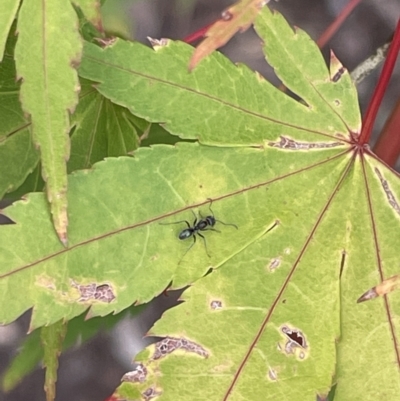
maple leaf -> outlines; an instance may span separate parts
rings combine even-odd
[[[117,109],[124,116],[128,111],[151,122],[160,123],[172,134],[197,143],[162,144],[137,149],[132,157],[111,158],[69,176],[70,245],[64,249],[55,235],[44,194],[34,194],[6,209],[7,216],[17,224],[0,227],[0,293],[8,305],[0,311],[0,322],[8,323],[33,306],[31,329],[79,315],[88,310],[88,316],[103,316],[125,310],[130,304],[149,301],[172,283],[173,288],[190,286],[182,295],[183,303],[166,313],[150,333],[165,338],[139,355],[140,368],[123,377],[128,381],[118,390],[131,399],[145,398],[226,400],[231,399],[315,400],[317,394],[324,398],[336,382],[336,400],[358,400],[395,399],[399,394],[396,309],[399,301],[396,292],[362,304],[356,302],[360,294],[373,287],[384,296],[393,286],[388,280],[383,289],[376,284],[398,273],[400,181],[398,175],[378,159],[360,140],[361,120],[356,90],[347,71],[332,54],[329,69],[316,45],[302,30],[293,30],[280,15],[265,8],[256,20],[256,30],[263,41],[265,54],[281,81],[300,98],[300,102],[283,93],[245,66],[236,66],[219,53],[212,54],[190,74],[186,67],[193,48],[181,42],[163,41],[154,50],[139,44],[117,40],[104,48],[86,42],[79,74],[96,83],[95,90],[110,102],[126,108],[101,108],[111,118]],[[224,226],[223,221],[239,227]]]

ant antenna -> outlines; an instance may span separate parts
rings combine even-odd
[[[236,228],[237,230],[238,228],[238,226],[232,223],[226,223],[220,220],[216,219],[215,220],[215,216],[213,210],[212,211],[211,206],[213,202],[214,201],[210,198],[208,198],[210,201],[209,208],[215,221],[227,226],[232,226]]]

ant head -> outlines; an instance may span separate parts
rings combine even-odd
[[[208,225],[212,227],[215,225],[216,221],[215,217],[213,216],[208,216],[204,219],[206,220]]]

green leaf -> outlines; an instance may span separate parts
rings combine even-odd
[[[24,1],[19,12],[18,27],[18,40],[15,52],[18,77],[22,78],[21,92],[20,96],[24,111],[31,115],[35,143],[40,147],[43,175],[47,184],[47,195],[50,203],[55,229],[64,245],[67,240],[67,211],[66,192],[67,188],[66,167],[66,161],[69,156],[69,121],[68,112],[74,109],[77,102],[78,82],[75,69],[70,65],[79,61],[81,50],[81,42],[77,27],[78,22],[76,14],[71,4],[63,0],[56,0],[45,3],[33,1]]]
[[[104,329],[109,330],[127,316],[134,316],[141,312],[146,305],[133,306],[116,315],[109,315],[101,318],[97,317],[87,320],[87,314],[85,313],[72,319],[67,324],[65,339],[62,345],[62,350],[64,351],[76,345],[87,341]],[[40,343],[40,338],[41,330],[37,329],[28,335],[18,353],[2,377],[2,389],[7,392],[11,390],[28,374],[34,370],[34,369],[43,358],[43,349]]]
[[[314,141],[349,140],[349,132],[359,132],[360,121],[355,88],[346,72],[338,82],[332,83],[329,72],[315,44],[300,31],[296,36],[289,27],[282,26],[282,17],[275,17],[267,10],[261,14],[260,20],[274,25],[274,31],[269,33],[274,53],[283,54],[298,48],[299,59],[303,58],[305,45],[310,59],[309,64],[303,62],[308,69],[310,62],[316,71],[316,79],[312,78],[307,69],[305,78],[296,79],[301,65],[297,60],[280,60],[272,57],[270,62],[277,61],[275,68],[279,74],[293,80],[284,82],[289,88],[303,96],[307,105],[301,104],[280,91],[244,66],[237,67],[217,52],[202,62],[190,75],[187,71],[187,62],[193,49],[188,45],[178,42],[155,46],[155,51],[137,43],[126,42],[119,40],[104,49],[88,43],[84,47],[84,55],[79,71],[80,75],[99,83],[97,90],[112,101],[128,108],[135,114],[152,122],[161,122],[168,131],[183,138],[198,139],[203,143],[225,145],[263,145],[283,134],[300,141]],[[344,112],[344,106],[350,110]]]
[[[13,22],[16,16],[17,11],[19,6],[20,0],[2,0],[2,6],[0,9],[0,62],[2,61],[5,47],[10,30]]]
[[[331,59],[330,72],[326,67],[324,60],[317,46],[305,32],[299,29],[293,30],[279,13],[272,13],[267,10],[259,15],[256,31],[264,41],[264,51],[268,62],[274,67],[274,71],[286,86],[299,96],[306,102],[309,111],[317,113],[319,118],[327,125],[327,121],[336,120],[339,128],[339,120],[346,128],[346,137],[351,133],[359,133],[361,126],[360,114],[356,89],[348,73],[344,73],[339,81],[333,84],[334,76],[342,66],[332,52]],[[325,131],[329,130],[330,126],[326,126]]]
[[[72,3],[81,9],[87,20],[91,22],[98,30],[102,31],[102,25],[100,9],[100,0],[72,0]]]
[[[60,321],[47,327],[41,328],[41,339],[44,350],[44,366],[46,369],[44,390],[45,389],[47,401],[54,401],[56,392],[55,385],[57,380],[58,358],[61,352],[62,345],[66,331],[67,326],[65,322]]]
[[[69,180],[70,246],[66,250],[52,233],[51,219],[42,194],[30,194],[25,202],[18,202],[6,209],[6,215],[18,224],[0,229],[0,289],[5,297],[10,297],[22,283],[27,290],[22,298],[12,298],[8,308],[0,311],[0,322],[5,323],[13,320],[21,313],[35,304],[30,329],[52,323],[62,318],[70,319],[92,306],[92,315],[105,315],[113,311],[119,312],[136,301],[146,302],[165,289],[173,278],[176,288],[193,282],[207,272],[209,264],[203,246],[193,247],[188,258],[181,259],[190,244],[180,243],[176,237],[181,228],[175,225],[159,226],[160,221],[192,220],[193,216],[186,205],[198,206],[204,214],[209,213],[207,197],[217,198],[251,185],[258,185],[269,170],[267,152],[254,149],[243,149],[231,153],[222,148],[212,148],[180,143],[175,148],[159,145],[138,150],[133,158],[109,159],[96,165],[92,172],[80,171],[72,175]],[[224,213],[216,203],[215,208],[221,219],[240,225],[240,236],[235,229],[228,228],[226,234],[207,241],[210,249],[218,244],[222,249],[213,252],[211,263],[217,266],[252,242],[270,227],[274,220],[247,221],[244,217],[238,218],[228,210],[241,210],[244,206],[242,198],[223,202]],[[82,297],[79,286],[92,286],[108,285],[116,298],[108,300]],[[316,155],[316,159],[323,160],[344,151],[335,149]],[[202,161],[189,168],[184,168],[193,158]],[[305,154],[305,159],[298,164],[309,164],[309,156]],[[243,164],[255,170],[253,174],[243,168]],[[289,174],[293,161],[284,169]],[[228,245],[231,240],[236,244],[234,249]],[[17,242],[18,250],[11,252]],[[118,261],[114,254],[118,248]]]
[[[33,171],[38,161],[39,155],[34,147],[31,138],[29,126],[19,126],[18,131],[6,135],[0,143],[0,150],[1,170],[5,171],[0,174],[0,196],[17,188],[20,186],[29,173]]]
[[[6,198],[14,200],[18,200],[30,192],[43,192],[45,187],[44,181],[41,175],[41,165],[39,161],[34,169],[32,173],[29,174],[25,180],[16,190],[5,195],[5,199]]]
[[[72,125],[75,126],[72,136],[71,147],[71,157],[67,167],[69,172],[79,169],[91,167],[95,162],[99,161],[108,156],[116,156],[125,155],[138,148],[139,143],[139,139],[134,125],[131,120],[131,113],[126,109],[112,103],[101,95],[92,87],[92,83],[84,80],[82,83],[82,90],[79,104],[72,118]]]
[[[13,60],[13,51],[15,39],[12,36],[11,32],[5,57],[2,63],[0,63],[0,113],[1,117],[0,132],[0,199],[6,193],[18,188],[33,170],[37,164],[39,159],[39,155],[32,142],[30,121],[24,115],[19,102],[19,85],[16,80],[15,64]]]
[[[153,387],[163,393],[159,400],[190,399],[248,399],[315,400],[317,395],[326,396],[337,379],[335,400],[377,400],[384,396],[396,400],[398,365],[386,363],[394,358],[392,323],[397,324],[393,311],[400,307],[398,294],[380,302],[357,304],[357,296],[379,279],[379,265],[384,266],[385,277],[398,270],[399,257],[396,251],[399,244],[398,226],[400,187],[398,176],[371,156],[353,158],[350,152],[346,157],[339,156],[337,160],[310,167],[306,174],[298,174],[268,182],[262,212],[255,210],[250,215],[263,219],[274,216],[280,221],[278,226],[226,262],[223,267],[195,283],[182,296],[183,304],[166,312],[150,334],[170,338],[148,348],[138,359],[149,373],[146,381],[135,385],[140,392]],[[258,204],[253,190],[245,191],[245,196],[254,197],[249,203],[253,207]],[[208,390],[195,397],[195,391],[200,388]],[[276,165],[276,158],[270,155],[271,164]],[[290,161],[281,153],[282,163]],[[374,366],[378,360],[383,363]]]

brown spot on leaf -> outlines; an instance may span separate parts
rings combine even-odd
[[[142,392],[143,399],[146,401],[148,401],[162,394],[162,391],[157,389],[153,387],[151,387]]]
[[[346,70],[343,66],[333,75],[332,80],[334,82],[338,82],[342,76],[346,71]]]
[[[219,300],[212,300],[210,303],[210,305],[211,309],[215,310],[222,309],[222,302]]]
[[[115,37],[112,37],[108,38],[95,38],[96,41],[104,48],[112,45],[116,42],[117,38]]]
[[[271,368],[269,368],[268,371],[268,378],[272,381],[277,381],[277,379],[278,379],[276,370],[275,370]]]
[[[271,272],[273,272],[279,267],[281,263],[281,259],[283,259],[279,256],[277,257],[272,259],[270,262],[268,267]]]
[[[301,142],[295,141],[289,138],[284,136],[280,136],[280,141],[274,142],[269,142],[268,145],[272,147],[290,150],[307,150],[314,149],[331,148],[345,145],[341,142]]]
[[[92,300],[97,300],[103,302],[109,303],[113,301],[115,297],[112,286],[108,284],[103,284],[97,285],[97,283],[91,283],[87,285],[82,285],[78,283],[71,279],[71,286],[79,291],[80,295],[78,302],[86,302]]]
[[[357,304],[358,303],[364,302],[368,300],[373,299],[379,296],[377,292],[376,291],[376,287],[373,287],[360,296],[357,300]]]
[[[340,79],[347,71],[332,51],[331,50],[330,59],[330,77],[332,82],[338,82]]]
[[[137,382],[142,383],[146,381],[147,375],[147,368],[142,364],[138,364],[134,370],[126,373],[122,378],[121,381],[124,382],[130,382],[134,383]]]
[[[400,208],[398,200],[397,200],[392,191],[388,183],[384,178],[382,174],[378,168],[375,168],[375,172],[377,175],[381,183],[381,185],[386,195],[388,201],[390,205],[396,213],[400,216]]]
[[[207,359],[209,355],[205,349],[198,344],[189,340],[182,338],[167,337],[155,344],[155,351],[152,359],[157,360],[164,357],[169,354],[177,350],[182,350],[193,353],[197,354]]]
[[[149,41],[152,47],[155,49],[167,46],[169,42],[169,40],[165,38],[158,39],[154,39],[148,36],[147,38]]]

